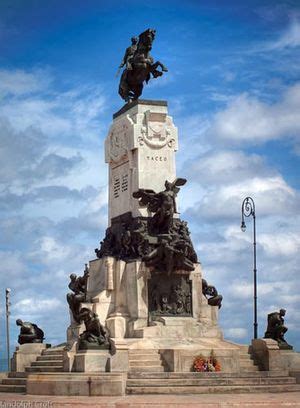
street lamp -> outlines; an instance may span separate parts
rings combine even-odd
[[[254,325],[253,323],[254,329],[254,339],[257,339],[257,331],[258,327],[257,318],[257,280],[256,257],[256,226],[255,203],[251,197],[246,197],[242,204],[242,212],[241,229],[244,233],[246,230],[245,217],[253,216],[253,266],[254,288]]]
[[[10,294],[11,290],[10,288],[6,288],[6,331],[7,349],[7,363],[8,371],[10,371],[10,344],[9,327],[10,305],[11,305],[10,300]]]

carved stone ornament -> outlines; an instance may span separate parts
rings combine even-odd
[[[119,128],[114,127],[114,128],[110,135],[110,157],[113,162],[118,162],[127,157],[127,147],[126,128],[121,127]]]
[[[142,146],[143,142],[153,148],[161,148],[167,145],[172,148],[175,143],[175,138],[172,136],[175,128],[171,118],[166,113],[150,112],[150,110],[144,113],[144,117],[143,124],[141,128],[141,135],[139,138],[139,142]]]

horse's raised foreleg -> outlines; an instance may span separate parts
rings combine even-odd
[[[159,66],[161,68],[163,72],[168,72],[168,70],[166,66],[159,61],[156,61],[152,66],[152,67],[155,71]]]

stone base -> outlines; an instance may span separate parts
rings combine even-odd
[[[108,350],[80,350],[75,354],[74,361],[74,372],[105,372],[109,371],[109,366],[110,354]]]
[[[30,374],[27,378],[27,394],[36,395],[56,395],[79,396],[120,396],[125,394],[126,379],[126,375],[121,373],[108,373],[90,374],[68,373],[41,373],[39,374]]]
[[[286,350],[280,348],[276,340],[270,339],[262,338],[264,339],[258,339],[252,340],[252,348],[254,357],[258,363],[261,370],[272,371],[280,371],[287,370],[291,371],[296,370],[300,370],[300,354],[290,349]]]
[[[36,361],[37,357],[41,355],[43,350],[52,346],[50,344],[36,343],[28,343],[16,347],[16,351],[15,351],[11,360],[11,371],[18,372],[24,372],[26,366],[30,366],[32,362]]]
[[[121,315],[115,314],[117,315],[111,316],[106,320],[106,326],[112,338],[124,338],[126,334],[127,320],[129,320],[125,317]]]
[[[170,317],[163,316],[159,317],[155,317],[155,320],[151,322],[151,326],[135,330],[134,337],[147,338],[175,338],[180,341],[181,340],[193,338],[199,339],[203,338],[222,339],[223,337],[221,330],[217,325],[213,325],[200,322],[191,317]],[[216,307],[209,307],[215,309],[219,309]]]
[[[165,371],[170,372],[191,372],[193,362],[196,356],[201,354],[205,357],[210,357],[212,349],[222,368],[222,372],[231,373],[237,373],[241,371],[240,362],[240,354],[243,351],[240,345],[225,341],[220,339],[202,338],[177,339],[175,338],[163,339],[153,338],[137,340],[138,339],[128,339],[129,349],[130,352],[137,350],[143,350],[147,353],[147,350],[157,350],[160,354]]]
[[[222,333],[218,323],[218,307],[208,305],[208,301],[202,294],[202,273],[200,264],[195,264],[195,270],[186,275],[191,286],[192,308],[190,312],[191,316],[185,317],[180,315],[170,316],[155,314],[149,315],[149,300],[148,285],[151,278],[151,270],[146,267],[144,262],[139,261],[127,262],[113,258],[104,258],[90,262],[90,272],[87,296],[90,302],[85,305],[90,308],[99,316],[101,323],[106,325],[111,337],[119,339],[123,338],[160,337],[201,337],[222,338]],[[74,327],[74,336],[79,335],[79,327]],[[113,284],[108,278],[110,274],[114,277]],[[68,337],[71,341],[71,330]],[[99,280],[100,275],[103,279]],[[181,272],[177,271],[180,276]]]

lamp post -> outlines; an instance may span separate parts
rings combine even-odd
[[[244,233],[246,230],[245,217],[253,216],[253,267],[254,289],[254,325],[253,323],[254,329],[254,339],[257,339],[257,331],[258,327],[257,318],[257,279],[256,256],[256,224],[255,203],[251,197],[246,197],[242,204],[242,214],[241,229]]]
[[[9,327],[10,305],[11,305],[10,300],[10,294],[11,290],[10,288],[6,288],[6,331],[7,349],[7,363],[8,371],[10,371],[10,344]]]

